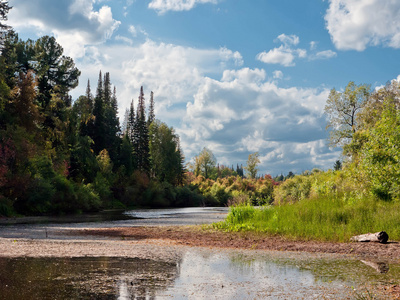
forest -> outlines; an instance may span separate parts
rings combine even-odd
[[[249,198],[256,203],[270,203],[274,181],[271,177],[256,178],[258,158],[256,154],[249,158],[248,170],[249,179],[245,179],[243,165],[235,169],[218,165],[210,149],[204,148],[195,159],[196,163],[191,173],[187,169],[179,138],[174,129],[156,118],[154,94],[150,92],[147,108],[143,88],[139,89],[137,101],[132,101],[121,125],[118,110],[117,88],[112,85],[110,73],[99,70],[98,84],[93,92],[89,80],[84,94],[74,100],[68,93],[78,85],[81,72],[75,65],[73,59],[65,55],[62,47],[54,37],[44,36],[36,40],[21,40],[16,32],[5,24],[1,24],[0,85],[0,216],[79,213],[114,208],[143,207],[166,207],[226,205],[233,199]],[[8,2],[1,3],[1,20],[5,20],[9,9]]]

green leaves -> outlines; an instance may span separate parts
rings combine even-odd
[[[367,132],[367,141],[363,146],[360,155],[360,167],[365,176],[373,194],[383,199],[387,199],[400,198],[400,121],[400,114],[392,103],[386,103],[381,119]]]
[[[325,109],[325,113],[328,117],[328,123],[326,128],[330,130],[330,144],[333,146],[343,146],[349,144],[358,127],[358,121],[357,116],[369,98],[370,92],[370,86],[366,85],[357,85],[353,82],[349,82],[344,92],[342,93],[332,89],[326,103]]]

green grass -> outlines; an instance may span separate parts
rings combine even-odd
[[[228,231],[251,231],[283,236],[295,239],[328,241],[341,242],[349,241],[351,236],[371,232],[387,231],[390,240],[400,240],[400,202],[385,202],[372,199],[342,196],[303,200],[293,204],[287,204],[279,206],[268,206],[257,208],[250,206],[240,206],[232,207],[225,221],[214,224],[215,228]]]

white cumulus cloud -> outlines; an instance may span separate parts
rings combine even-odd
[[[168,11],[187,11],[192,9],[198,4],[202,4],[209,3],[216,4],[218,0],[153,0],[149,3],[148,7],[157,11],[161,14],[165,13]]]
[[[296,46],[300,41],[299,37],[295,35],[290,35],[281,34],[277,38],[282,44],[280,47],[259,53],[256,57],[259,61],[269,64],[278,64],[282,65],[286,67],[295,66],[295,62],[294,62],[296,58],[305,58],[307,55],[307,51],[303,49],[297,48],[293,48],[293,46]]]
[[[400,1],[396,0],[329,0],[330,4],[325,16],[326,25],[332,40],[338,50],[352,50],[363,51],[369,46],[376,46],[381,45],[396,48],[400,48]]]
[[[331,50],[324,50],[326,51],[321,51],[316,53],[316,54],[310,56],[309,59],[312,60],[325,59],[329,59],[337,56],[337,53]]]
[[[10,11],[8,23],[17,30],[30,29],[34,29],[41,34],[44,32],[49,32],[55,36],[60,44],[62,44],[67,55],[77,57],[81,57],[85,55],[85,45],[90,44],[97,44],[111,38],[113,34],[121,23],[113,18],[111,8],[105,5],[96,11],[93,6],[94,0],[77,0],[73,1],[65,0],[59,0],[56,2],[53,0],[39,0],[35,1],[27,0],[19,0],[18,4]]]

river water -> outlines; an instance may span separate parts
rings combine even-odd
[[[340,255],[264,251],[213,249],[177,246],[166,247],[149,245],[148,251],[166,252],[154,258],[130,257],[0,257],[0,299],[251,299],[386,299],[379,286],[399,284],[400,266],[397,262],[389,262]],[[22,220],[2,220],[0,227],[0,238],[44,239],[44,233],[51,240],[75,238],[62,235],[62,229],[72,228],[133,226],[202,224],[222,220],[226,214],[226,209],[204,208],[161,210],[146,210],[111,213],[97,215],[51,219],[35,218]]]

